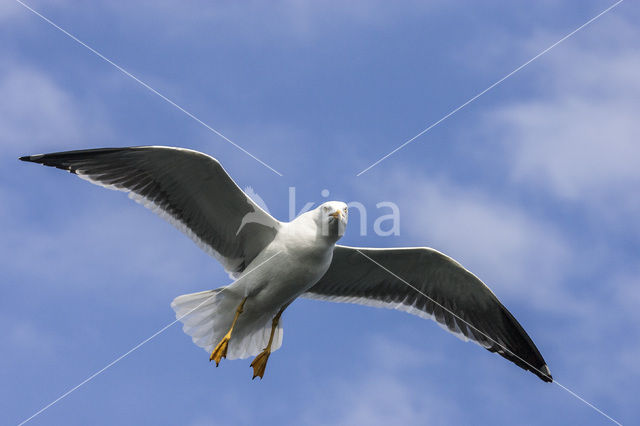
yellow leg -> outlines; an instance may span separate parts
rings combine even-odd
[[[245,297],[237,308],[233,321],[229,330],[227,333],[217,345],[212,352],[210,357],[210,361],[215,360],[217,368],[222,358],[226,358],[226,355],[228,347],[228,343],[231,337],[232,332],[240,314],[243,312],[243,307],[245,303],[247,298]]]
[[[271,348],[275,332],[279,323],[280,318],[283,312],[288,305],[285,305],[272,320],[272,326],[269,340],[267,345],[265,349],[259,354],[255,358],[250,365],[254,369],[253,380],[256,377],[260,377],[262,380],[268,359],[271,352]]]

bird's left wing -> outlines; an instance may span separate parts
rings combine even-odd
[[[199,152],[181,148],[154,146],[93,149],[24,156],[19,159],[67,170],[93,183],[112,189],[128,192],[131,198],[157,213],[190,237],[205,251],[219,260],[230,274],[238,276],[246,267],[274,238],[281,224],[263,210],[242,191],[229,176],[216,159]]]
[[[454,260],[435,250],[428,248],[406,248],[380,249],[347,247],[337,245],[334,250],[332,262],[328,272],[302,297],[396,309],[436,321],[444,328],[465,340],[470,339],[492,352],[496,352],[524,369],[532,372],[545,381],[550,382],[552,378],[546,363],[537,348],[522,327],[485,284]]]

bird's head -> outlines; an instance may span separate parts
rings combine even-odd
[[[332,239],[336,241],[344,234],[348,220],[348,208],[346,203],[338,201],[329,201],[324,203],[315,209],[316,217],[316,221],[319,226],[319,230],[322,236]]]

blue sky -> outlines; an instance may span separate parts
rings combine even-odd
[[[640,159],[638,111],[640,107],[640,8],[628,0],[366,174],[355,174],[613,3],[608,1],[560,2],[383,1],[327,2],[288,1],[232,3],[159,1],[78,3],[65,0],[29,4],[281,172],[279,177],[11,0],[0,2],[0,253],[2,344],[0,422],[18,423],[174,319],[169,303],[177,295],[221,286],[230,282],[222,268],[179,232],[120,193],[105,190],[55,170],[17,162],[20,155],[81,148],[154,144],[193,148],[217,157],[241,187],[251,186],[278,219],[288,219],[288,190],[295,185],[298,204],[322,201],[321,190],[328,189],[332,199],[361,202],[369,209],[368,236],[360,236],[358,220],[352,221],[342,244],[380,247],[426,245],[450,254],[483,279],[525,327],[549,364],[554,377],[624,424],[638,422],[640,334],[640,225]],[[205,425],[272,424],[606,424],[607,420],[570,395],[471,343],[462,343],[430,322],[395,311],[300,300],[284,314],[285,344],[272,356],[263,382],[251,381],[250,360],[223,361],[217,370],[177,324],[33,420],[33,424],[91,424],[138,423]],[[379,237],[371,232],[379,201],[394,201],[401,210],[400,236]]]

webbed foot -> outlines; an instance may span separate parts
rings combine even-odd
[[[268,347],[264,351],[257,355],[250,365],[254,369],[254,373],[252,379],[252,380],[259,376],[262,380],[264,374],[267,363],[269,357],[271,352]]]

